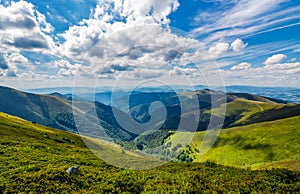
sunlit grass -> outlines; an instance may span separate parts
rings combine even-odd
[[[179,193],[226,193],[231,192],[236,193],[265,192],[263,193],[280,192],[295,192],[300,190],[300,174],[297,172],[281,170],[261,171],[254,171],[227,167],[208,162],[202,164],[198,163],[169,163],[154,169],[137,171],[118,168],[104,162],[87,149],[80,136],[58,130],[43,127],[21,119],[0,113],[0,193],[89,193]],[[65,172],[68,167],[80,164],[80,171],[78,175],[69,175]],[[99,142],[99,148],[110,150],[103,142]],[[116,154],[118,148],[110,154]]]
[[[270,163],[276,161],[299,161],[300,155],[300,145],[299,141],[300,137],[300,116],[286,119],[249,125],[247,126],[230,128],[222,131],[213,147],[205,154],[201,156],[194,152],[190,154],[196,156],[196,161],[214,161],[220,164],[243,167],[244,166],[254,166],[259,163]],[[200,146],[205,132],[199,132],[195,134],[192,144],[191,143],[192,150],[197,149],[201,149]],[[177,134],[173,137],[174,141],[184,135]],[[277,167],[275,162],[270,166],[271,167]],[[278,167],[284,167],[281,162]],[[289,169],[295,170],[296,168],[294,167]],[[298,167],[297,170],[300,170]]]

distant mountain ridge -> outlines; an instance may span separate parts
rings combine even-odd
[[[254,123],[279,119],[300,115],[300,105],[294,104],[287,104],[283,101],[275,99],[244,93],[229,93],[225,94],[221,92],[217,92],[212,90],[198,90],[200,91],[179,93],[185,104],[189,104],[190,96],[197,96],[200,109],[200,118],[197,130],[200,131],[206,130],[211,119],[213,117],[222,119],[222,115],[219,109],[223,107],[227,109],[224,121],[223,128],[229,128],[227,127],[246,125]],[[131,96],[127,112],[132,114],[135,119],[140,122],[147,122],[150,118],[148,110],[150,104],[155,101],[160,101],[166,106],[167,112],[167,118],[162,127],[162,129],[177,129],[179,120],[182,119],[187,119],[197,111],[199,110],[192,107],[187,108],[185,113],[181,115],[181,106],[178,97],[176,93],[142,93]],[[212,96],[214,96],[215,101],[212,105]],[[222,104],[216,105],[216,104],[218,100]],[[220,113],[212,115],[213,112]],[[225,97],[225,100],[221,99]]]
[[[83,123],[82,125],[88,125],[85,127],[90,129],[90,131],[84,131],[91,136],[101,136],[103,132],[97,130],[99,127],[98,123],[93,121],[98,119],[85,110],[80,109],[81,106],[88,110],[96,107],[96,111],[106,113],[99,116],[101,125],[105,127],[105,132],[113,138],[128,140],[133,138],[132,134],[130,134],[122,129],[116,122],[112,116],[112,107],[107,106],[100,103],[96,103],[87,101],[77,101],[73,103],[66,97],[58,93],[55,93],[51,95],[40,95],[23,92],[5,87],[0,87],[0,112],[4,112],[34,122],[50,127],[77,133],[78,132],[77,125]],[[78,115],[77,124],[74,119],[74,114]],[[93,132],[99,132],[99,134]]]
[[[227,128],[235,126],[241,126],[266,121],[270,121],[300,115],[300,105],[294,104],[285,104],[283,101],[245,93],[224,93],[206,89],[192,92],[191,91],[178,93],[172,92],[153,92],[149,93],[141,92],[135,92],[131,94],[128,103],[128,96],[121,97],[117,99],[117,104],[121,106],[110,106],[97,102],[88,101],[78,97],[72,101],[73,96],[65,95],[56,92],[49,95],[41,95],[24,92],[5,87],[0,87],[0,112],[4,112],[34,122],[47,126],[73,132],[78,132],[77,126],[84,126],[86,134],[96,137],[103,137],[106,133],[111,138],[123,141],[133,140],[137,135],[122,128],[116,119],[114,113],[117,113],[124,121],[129,120],[133,117],[138,123],[146,123],[150,120],[149,107],[152,102],[160,101],[166,108],[167,114],[166,120],[157,120],[155,126],[161,126],[160,129],[169,130],[177,130],[180,120],[184,120],[189,121],[196,113],[201,115],[199,120],[193,120],[197,125],[197,131],[201,131],[206,130],[212,117],[222,119],[221,114],[222,107],[226,106],[227,109],[224,120],[223,128]],[[197,97],[200,109],[191,105],[190,101],[192,95]],[[185,110],[184,114],[181,113],[181,106],[179,98],[188,106]],[[160,114],[161,109],[155,109],[155,115]],[[105,131],[98,130],[99,126],[98,120]],[[212,95],[217,103],[212,106]],[[97,115],[92,114],[94,109]],[[74,113],[78,119],[75,120]],[[194,130],[186,128],[185,130]]]
[[[300,104],[300,88],[284,87],[268,87],[250,86],[236,85],[220,87],[209,87],[204,85],[186,86],[176,85],[171,87],[165,86],[156,86],[136,88],[135,91],[144,93],[159,92],[174,92],[174,90],[181,93],[184,92],[192,92],[196,90],[203,90],[209,88],[218,91],[218,90],[229,93],[248,93],[266,97],[292,103],[296,103]],[[87,100],[94,99],[97,101],[110,106],[110,99],[112,91],[112,87],[106,86],[99,88],[79,88],[79,90],[83,92],[81,97]],[[22,90],[32,93],[41,94],[48,94],[58,92],[64,95],[71,95],[74,88],[70,87],[54,87],[52,88],[23,89]],[[120,93],[117,95],[121,96],[125,92],[131,91],[132,89],[120,88],[114,90],[114,93]],[[89,91],[94,91],[92,93]]]
[[[292,103],[296,103],[300,104],[300,88],[286,87],[267,87],[247,86],[240,86],[236,85],[238,86],[226,86],[225,88],[226,92],[235,93],[249,93],[261,96],[263,96],[288,102]]]

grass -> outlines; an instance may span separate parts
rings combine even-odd
[[[126,170],[112,166],[99,159],[91,150],[87,149],[80,136],[70,133],[45,127],[20,119],[16,117],[0,113],[0,185],[0,193],[112,193],[226,193],[230,192],[237,193],[297,193],[300,189],[300,173],[286,170],[265,170],[253,171],[246,169],[240,169],[218,165],[212,162],[198,163],[169,163],[154,169],[134,171],[135,170]],[[86,139],[87,142],[94,143],[95,150],[105,150],[107,154],[111,153],[112,156],[118,153],[130,156],[133,154],[127,151],[119,153],[119,148],[108,145],[104,142],[100,140],[90,139]],[[80,172],[78,175],[69,175],[65,172],[67,168],[76,165],[81,165]]]
[[[239,126],[251,124],[260,122],[264,121],[268,121],[280,119],[299,115],[299,111],[300,109],[299,105],[291,104],[282,104],[266,101],[259,101],[249,100],[242,98],[236,98],[231,102],[224,104],[219,108],[215,108],[214,110],[207,110],[206,113],[212,113],[216,115],[222,115],[222,111],[226,109],[226,113],[225,115],[227,119],[231,118],[234,122],[225,127],[227,128],[235,126]]]
[[[191,158],[195,158],[194,161],[202,162],[205,161],[213,161],[220,164],[239,167],[268,168],[281,167],[300,171],[300,145],[299,141],[300,137],[300,116],[274,121],[265,122],[246,126],[230,128],[231,129],[224,129],[219,136],[213,147],[204,155],[199,155],[197,152],[200,148],[205,132],[198,132],[194,134],[190,134],[186,135],[177,133],[169,140],[174,145],[180,142],[181,138],[190,136],[190,138],[194,135],[192,142],[189,149],[189,154]]]

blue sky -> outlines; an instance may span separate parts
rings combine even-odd
[[[0,0],[0,77],[1,85],[22,88],[72,86],[74,83],[81,86],[108,85],[118,85],[122,86],[135,85],[148,82],[168,84],[196,85],[200,84],[211,85],[244,85],[267,86],[286,86],[299,87],[300,83],[300,11],[299,1],[285,0],[181,0],[149,0],[145,1],[135,0],[80,0],[40,1],[36,0],[18,1]]]

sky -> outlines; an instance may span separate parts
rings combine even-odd
[[[0,85],[18,88],[32,88],[76,86],[121,86],[150,84],[172,85],[207,85],[211,86],[230,85],[275,86],[300,87],[300,1],[288,0],[144,0],[76,0],[44,1],[34,0],[20,1],[0,0]]]

